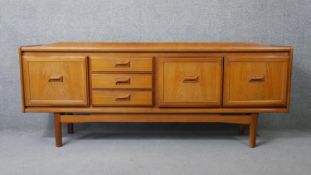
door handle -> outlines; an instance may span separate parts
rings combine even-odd
[[[115,83],[116,85],[120,84],[124,84],[125,83],[130,84],[131,80],[129,77],[127,78],[117,78],[115,79]]]
[[[197,82],[199,78],[198,76],[186,76],[183,78],[183,82]]]
[[[257,81],[264,81],[265,79],[265,75],[254,75],[250,76],[249,80],[250,82]]]
[[[116,63],[115,62],[115,67],[130,67],[130,61],[121,61]]]
[[[131,99],[131,95],[130,94],[126,94],[124,95],[120,95],[115,98],[116,101],[125,100],[130,100]]]
[[[48,80],[48,82],[63,82],[63,76],[61,75],[57,76],[50,76]]]

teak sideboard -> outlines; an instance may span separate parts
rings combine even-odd
[[[68,124],[68,133],[73,133],[73,124],[85,122],[216,122],[238,124],[242,133],[245,127],[249,125],[249,147],[256,147],[256,132],[258,113],[265,112],[288,112],[290,104],[291,73],[293,56],[293,48],[285,46],[274,46],[251,43],[76,43],[69,42],[20,47],[20,60],[23,112],[54,112],[54,121],[56,146],[62,146],[62,124]]]

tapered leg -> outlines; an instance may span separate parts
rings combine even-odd
[[[245,133],[245,125],[241,124],[239,126],[239,131],[241,135],[244,135]]]
[[[249,133],[249,145],[251,148],[255,148],[256,146],[256,136],[257,122],[258,114],[257,114],[253,116],[252,115],[252,120],[250,125],[249,128],[250,126]]]
[[[74,132],[74,124],[72,123],[68,123],[67,126],[67,131],[69,134],[73,134]]]
[[[56,147],[61,147],[62,145],[62,130],[60,118],[60,114],[58,113],[54,113],[54,125],[55,137],[55,141]]]

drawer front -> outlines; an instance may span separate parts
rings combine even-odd
[[[86,60],[84,57],[78,58],[59,58],[51,57],[45,56],[47,57],[25,57],[23,60],[24,80],[25,101],[27,106],[80,106],[87,105],[88,101],[87,94],[87,81]]]
[[[140,72],[151,72],[152,70],[152,58],[138,58],[110,57],[91,57],[91,71],[122,71],[129,72],[127,71]]]
[[[152,87],[152,75],[150,74],[92,74],[91,81],[92,79],[92,88],[120,88],[120,89],[128,88],[139,89],[137,88],[146,89],[151,89]]]
[[[152,104],[152,91],[118,91],[98,90],[93,90],[92,93],[92,102],[93,106],[151,106]]]
[[[262,58],[254,57],[233,57],[235,56],[225,58],[224,103],[225,106],[271,106],[285,106],[287,101],[287,92],[288,70],[289,58],[285,57],[273,57],[273,55],[270,57],[260,57]]]
[[[187,106],[191,107],[210,106],[220,106],[221,102],[222,82],[222,57],[206,57],[202,58],[159,58],[157,63],[158,79],[159,101],[159,105],[162,107],[168,106],[179,107]]]

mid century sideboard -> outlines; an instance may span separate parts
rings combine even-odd
[[[267,112],[288,112],[290,103],[291,74],[293,55],[293,48],[285,46],[274,46],[251,43],[75,43],[70,42],[20,47],[20,64],[22,99],[23,112],[54,112],[55,138],[57,147],[62,146],[62,124],[68,124],[68,133],[73,133],[73,124],[85,122],[217,122],[238,124],[242,133],[245,127],[249,125],[249,147],[256,147],[256,132],[258,113]]]

